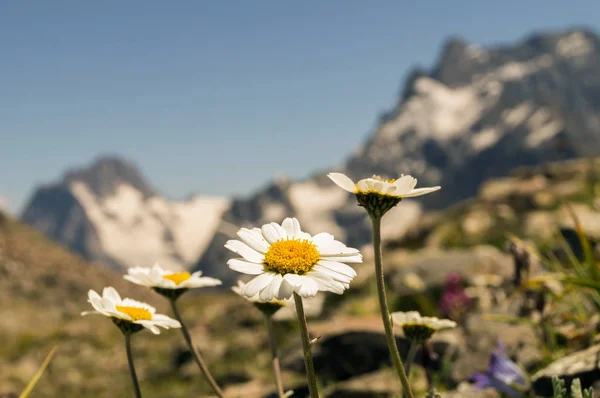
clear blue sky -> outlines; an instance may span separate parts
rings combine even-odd
[[[540,29],[562,29],[577,25],[599,30],[600,1],[581,1],[486,1],[316,0],[296,2],[291,0],[87,1],[4,1],[0,3],[0,195],[8,197],[12,211],[18,211],[37,184],[55,180],[69,167],[83,165],[102,153],[117,153],[134,161],[158,189],[171,198],[181,198],[192,192],[229,195],[250,193],[278,173],[300,179],[319,169],[338,164],[373,130],[377,115],[393,105],[407,71],[414,65],[432,66],[445,39],[452,34],[481,45],[510,43]]]

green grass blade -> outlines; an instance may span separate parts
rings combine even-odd
[[[54,355],[58,347],[59,346],[54,346],[48,354],[45,359],[41,366],[36,373],[32,379],[28,384],[25,389],[18,398],[27,398],[30,394],[46,369]]]
[[[598,273],[596,256],[588,238],[584,231],[579,219],[571,206],[568,203],[566,207],[570,215],[573,220],[579,240],[584,252],[585,261],[590,271],[591,276],[594,280],[598,280]]]

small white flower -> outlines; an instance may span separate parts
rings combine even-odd
[[[406,337],[412,340],[422,341],[430,338],[432,334],[439,330],[450,329],[456,327],[456,322],[450,320],[433,317],[423,317],[416,311],[411,311],[407,312],[395,312],[391,314],[393,325],[402,327]]]
[[[88,301],[93,307],[95,311],[85,311],[80,315],[96,314],[100,314],[117,320],[124,321],[141,326],[148,329],[155,334],[160,334],[159,326],[166,329],[173,328],[180,328],[181,326],[179,322],[165,315],[155,313],[155,308],[145,303],[128,298],[122,299],[116,290],[112,287],[105,287],[103,291],[102,297],[92,289],[88,293]]]
[[[221,281],[217,279],[209,277],[202,277],[202,272],[198,271],[191,274],[188,272],[183,272],[173,273],[162,268],[159,264],[155,264],[152,268],[142,267],[132,267],[128,269],[128,274],[124,275],[124,279],[136,284],[152,288],[171,289],[184,289],[206,287],[221,285]]]
[[[422,278],[417,274],[413,272],[408,272],[404,277],[404,282],[407,287],[414,291],[421,292],[425,290],[426,289],[426,285]]]
[[[397,179],[386,180],[376,175],[370,178],[362,179],[355,183],[347,176],[341,173],[329,173],[328,177],[336,184],[347,191],[356,194],[365,194],[372,193],[385,196],[389,196],[397,198],[403,198],[421,196],[438,190],[442,187],[438,186],[425,188],[420,188],[414,189],[417,183],[417,179],[409,175],[402,175]]]
[[[355,270],[344,263],[362,263],[362,256],[358,250],[346,246],[327,233],[320,233],[314,236],[302,231],[296,218],[286,218],[281,225],[274,223],[265,224],[260,228],[249,229],[243,228],[238,231],[239,240],[229,240],[225,247],[243,257],[228,260],[229,267],[238,272],[256,276],[243,287],[242,294],[251,298],[257,295],[261,301],[289,299],[294,292],[303,297],[313,297],[320,291],[327,291],[342,294],[356,274]]]

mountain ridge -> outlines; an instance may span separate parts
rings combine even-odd
[[[173,201],[162,197],[146,180],[136,166],[118,156],[98,157],[86,168],[69,171],[56,183],[44,185],[34,194],[21,218],[26,223],[35,227],[54,240],[59,242],[88,259],[101,262],[115,269],[158,262],[174,270],[184,270],[197,259],[206,243],[207,234],[213,233],[216,220],[228,204],[228,199],[223,198],[195,195],[185,200]],[[201,226],[208,226],[205,232]]]
[[[406,76],[405,83],[391,109],[379,116],[379,123],[337,169],[358,180],[376,173],[390,178],[409,173],[419,179],[419,186],[442,185],[442,190],[414,201],[406,200],[387,217],[388,224],[384,238],[398,237],[414,224],[423,211],[440,209],[476,194],[479,187],[486,179],[505,175],[517,167],[596,154],[600,151],[600,39],[588,29],[533,34],[515,44],[483,48],[454,38],[445,42],[437,61],[431,68],[413,68]],[[353,247],[361,247],[370,242],[370,227],[366,217],[351,196],[333,185],[320,169],[303,180],[276,179],[262,186],[248,196],[221,200],[203,207],[204,215],[196,212],[192,223],[203,223],[203,217],[210,216],[212,220],[206,228],[188,228],[186,245],[172,243],[183,238],[164,216],[178,211],[171,210],[160,213],[157,208],[173,208],[164,204],[156,205],[144,179],[110,166],[119,179],[122,174],[136,182],[115,187],[77,179],[66,185],[63,202],[76,201],[70,209],[46,208],[44,203],[28,207],[24,220],[80,252],[85,253],[72,236],[81,231],[90,240],[85,247],[96,259],[108,253],[115,267],[132,264],[137,256],[137,262],[165,261],[175,268],[199,269],[230,283],[237,277],[225,265],[229,255],[222,246],[238,229],[296,216],[308,232],[317,233],[326,230]],[[124,214],[123,200],[145,210],[139,216],[148,231],[144,232],[131,226],[132,214]],[[103,224],[115,224],[111,232],[128,242],[125,248],[113,247],[108,251]],[[139,245],[161,245],[161,249],[142,254],[143,249],[131,250],[136,241],[126,239],[132,233],[139,233]],[[97,192],[113,195],[120,192],[119,200],[108,201]],[[90,214],[104,215],[92,222]],[[117,214],[117,222],[111,222],[111,213]],[[193,244],[200,234],[203,244]],[[196,248],[184,252],[183,246]],[[119,250],[131,252],[125,257]],[[164,224],[160,229],[153,221]]]

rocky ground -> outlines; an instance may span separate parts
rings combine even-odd
[[[600,342],[597,338],[598,317],[593,295],[578,289],[568,289],[560,283],[548,281],[535,285],[528,280],[548,274],[550,264],[570,267],[568,257],[581,258],[582,249],[573,233],[575,224],[568,210],[570,205],[592,243],[600,239],[600,212],[595,201],[598,185],[590,172],[589,161],[570,161],[515,171],[511,176],[485,183],[478,196],[443,212],[428,215],[401,240],[386,242],[384,258],[392,310],[419,310],[422,314],[439,316],[448,309],[443,305],[450,282],[455,279],[468,301],[451,313],[461,327],[435,334],[431,347],[438,357],[426,365],[444,397],[500,397],[494,389],[474,392],[469,380],[474,373],[485,371],[499,340],[504,343],[508,356],[531,375],[531,383],[537,396],[549,396],[552,375],[580,379],[585,387],[600,379]],[[124,397],[132,394],[121,334],[105,317],[80,317],[80,312],[88,309],[86,293],[89,288],[99,291],[108,284],[116,287],[123,295],[138,298],[156,306],[160,312],[170,313],[162,297],[122,280],[121,275],[87,262],[49,241],[40,234],[3,215],[0,224],[0,339],[7,344],[0,344],[0,397],[17,397],[53,345],[59,345],[56,357],[36,388],[34,397]],[[364,263],[356,267],[358,275],[347,294],[319,296],[313,303],[309,327],[312,336],[321,336],[314,350],[314,363],[326,397],[397,397],[400,388],[391,368],[375,293],[373,268],[367,248]],[[266,397],[273,393],[269,352],[262,317],[254,308],[229,291],[207,290],[181,298],[181,306],[194,338],[220,382],[230,397]],[[185,349],[180,332],[172,329],[157,336],[144,332],[135,336],[134,347],[144,397],[172,397],[211,396]],[[290,308],[281,311],[276,324],[286,387],[294,389],[299,398],[306,391],[298,330]],[[533,248],[527,260],[530,272],[520,282],[515,284],[515,252],[507,251],[507,243],[514,235],[521,246]],[[418,353],[412,376],[418,396],[423,396],[427,387],[422,353]],[[528,305],[542,284],[548,296],[543,305]],[[399,330],[396,338],[403,355],[409,346]],[[542,253],[552,250],[552,263]],[[569,242],[572,252],[560,244]]]

